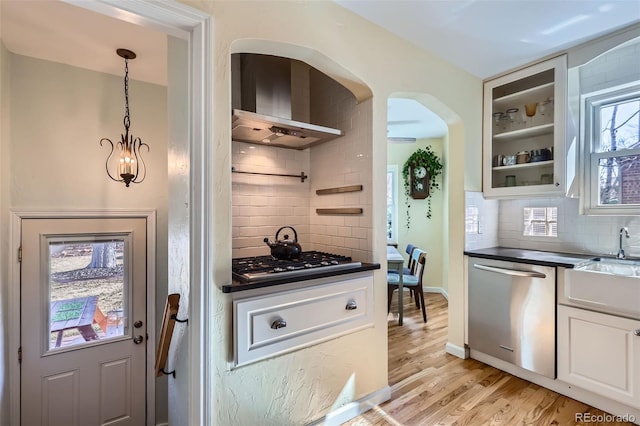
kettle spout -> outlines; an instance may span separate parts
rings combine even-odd
[[[277,245],[276,244],[269,241],[268,237],[265,237],[263,241],[270,247],[273,248]]]

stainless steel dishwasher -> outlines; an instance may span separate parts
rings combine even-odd
[[[544,266],[469,257],[468,288],[468,344],[471,349],[511,363],[550,378],[555,378],[556,330],[555,267]]]

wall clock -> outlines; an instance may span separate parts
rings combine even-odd
[[[418,167],[411,166],[410,169],[411,185],[411,189],[410,194],[412,198],[417,199],[424,199],[428,197],[429,193],[428,176],[426,168],[422,166],[416,166]]]

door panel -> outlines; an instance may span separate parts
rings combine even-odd
[[[132,379],[131,374],[131,358],[127,358],[105,363],[101,366],[100,388],[101,424],[109,423],[119,420],[125,419],[131,415],[130,395],[129,391]]]
[[[78,408],[79,403],[78,382],[78,372],[75,370],[42,378],[43,389],[43,399],[42,403],[43,407],[42,425],[63,425],[78,426]]]
[[[135,335],[146,336],[146,219],[107,218],[103,219],[26,219],[22,221],[21,339],[22,353],[21,376],[21,420],[23,425],[145,425],[146,389],[146,341],[136,345],[129,322],[141,321],[143,326],[135,329]]]

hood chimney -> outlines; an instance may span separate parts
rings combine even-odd
[[[314,144],[330,140],[343,135],[342,131],[309,123],[310,109],[309,89],[310,79],[309,74],[310,66],[302,62],[276,56],[252,54],[233,54],[232,59],[232,81],[233,129],[232,138],[236,141],[255,143],[289,148],[304,149]]]

